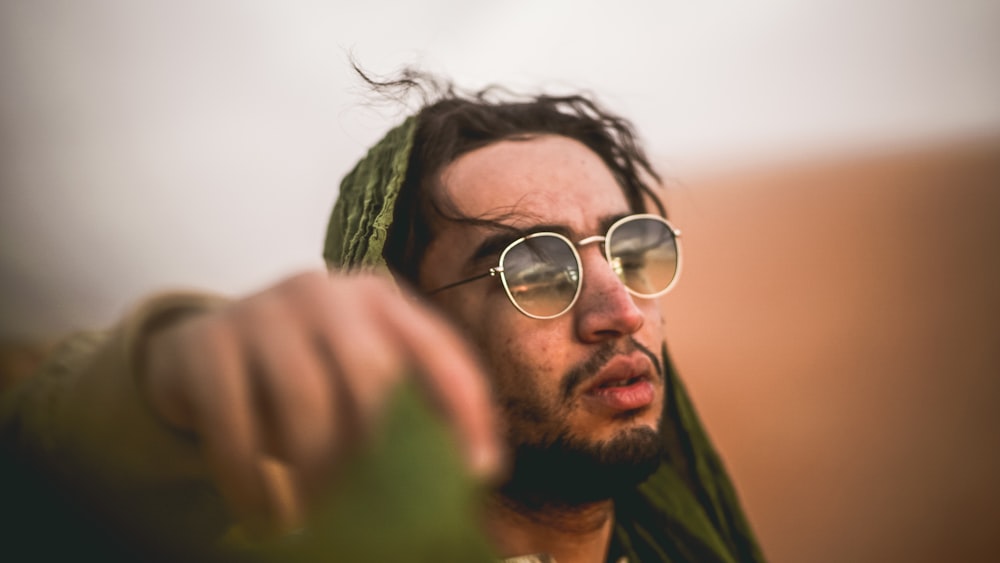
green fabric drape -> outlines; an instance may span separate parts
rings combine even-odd
[[[734,562],[759,561],[763,558],[741,509],[734,489],[722,464],[700,422],[693,405],[674,369],[664,346],[663,351],[667,391],[665,417],[673,447],[652,477],[635,491],[616,499],[616,526],[609,561],[625,555],[631,561],[703,561]],[[398,193],[404,179],[417,124],[416,117],[410,117],[376,144],[343,181],[327,232],[324,257],[332,269],[385,269],[382,250]],[[438,508],[429,504],[425,509],[430,517]],[[411,463],[435,463],[440,460],[418,459]]]
[[[764,560],[721,460],[704,430],[683,384],[678,377],[664,345],[662,352],[667,383],[664,416],[664,423],[679,449],[666,455],[658,470],[635,491],[616,499],[616,527],[612,553],[628,556],[630,561],[758,562]]]
[[[331,215],[324,246],[323,256],[329,268],[349,269],[385,269],[382,251],[391,222],[398,193],[405,179],[417,122],[416,117],[410,117],[401,124],[388,132],[381,141],[371,148],[367,154],[341,182],[339,194]]]

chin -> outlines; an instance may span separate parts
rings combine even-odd
[[[614,434],[611,438],[599,441],[586,441],[563,434],[545,443],[513,445],[514,457],[510,476],[499,488],[500,494],[516,502],[532,507],[548,505],[578,506],[608,500],[620,493],[634,488],[647,479],[656,469],[662,460],[664,440],[653,424],[642,423],[632,424]]]
[[[600,445],[595,444],[595,447],[615,448],[616,444],[627,443],[631,440],[642,439],[636,432],[644,431],[657,432],[660,424],[660,417],[654,415],[655,409],[648,407],[619,413],[610,419],[606,418],[587,421],[590,427],[595,428],[593,440],[598,441]],[[579,439],[573,438],[572,442],[577,443]]]

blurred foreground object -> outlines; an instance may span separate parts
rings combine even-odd
[[[0,521],[5,539],[4,555],[18,561],[53,561],[82,557],[89,560],[118,561],[279,562],[314,562],[323,561],[382,562],[493,561],[491,551],[476,519],[468,517],[480,503],[478,486],[472,482],[452,444],[453,439],[443,422],[427,405],[414,385],[406,385],[396,393],[383,426],[383,435],[344,465],[336,482],[325,497],[308,530],[279,538],[248,542],[238,527],[217,547],[182,541],[168,522],[157,522],[159,515],[120,513],[120,506],[109,506],[106,499],[64,490],[42,470],[20,463],[0,442]]]

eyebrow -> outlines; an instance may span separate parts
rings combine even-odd
[[[545,232],[552,232],[560,234],[575,242],[573,230],[565,225],[557,224],[534,224],[522,227],[517,227],[506,225],[500,225],[496,227],[497,231],[485,237],[472,253],[467,261],[467,265],[474,265],[481,262],[487,258],[498,256],[502,250],[515,241],[534,233]],[[635,213],[629,212],[605,216],[599,221],[601,235],[606,233],[610,226],[619,220]]]

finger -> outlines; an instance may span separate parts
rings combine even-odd
[[[248,372],[233,334],[217,321],[194,334],[191,342],[201,344],[192,346],[188,371],[183,375],[187,378],[194,430],[200,438],[207,462],[218,490],[236,519],[246,524],[253,533],[263,532],[269,528],[268,519],[270,512],[265,485],[259,472],[258,459],[258,437],[254,419]]]
[[[501,458],[493,411],[485,375],[466,344],[443,319],[429,309],[397,295],[390,308],[380,308],[381,319],[405,347],[408,355],[413,358],[431,394],[452,421],[465,447],[471,469],[480,476],[489,477],[498,471]],[[390,302],[382,298],[381,303]]]
[[[259,458],[259,471],[266,485],[265,489],[269,496],[269,505],[272,511],[272,520],[275,525],[273,530],[278,533],[286,533],[301,528],[304,522],[304,513],[302,499],[292,471],[286,464],[277,459],[270,457]]]
[[[314,309],[319,313],[318,322],[322,328],[323,341],[328,348],[330,361],[341,389],[345,396],[343,402],[348,402],[348,413],[356,416],[359,420],[354,421],[355,429],[363,434],[371,428],[377,416],[381,413],[390,390],[400,380],[404,373],[403,351],[393,335],[382,326],[372,311],[380,305],[370,302],[365,286],[369,284],[362,277],[331,288],[322,307]]]
[[[333,412],[334,391],[328,379],[327,371],[317,352],[314,335],[291,313],[276,305],[265,321],[255,325],[263,328],[254,338],[255,346],[257,394],[266,428],[259,430],[265,441],[263,449],[288,463],[301,488],[298,494],[305,494],[325,471],[338,443]]]

